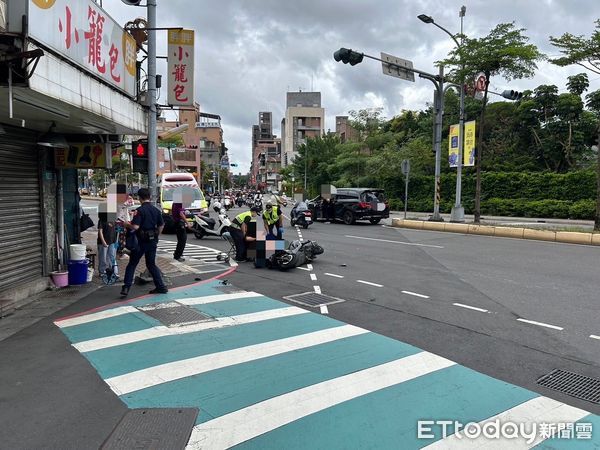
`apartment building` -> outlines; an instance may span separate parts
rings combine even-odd
[[[286,99],[286,112],[281,124],[282,156],[282,166],[284,167],[292,163],[297,153],[298,147],[306,142],[306,139],[323,136],[325,112],[321,105],[321,92],[287,92]]]

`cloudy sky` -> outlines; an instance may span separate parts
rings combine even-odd
[[[379,63],[368,59],[354,67],[335,62],[331,54],[340,47],[347,47],[377,56],[381,51],[414,61],[414,68],[435,73],[434,62],[446,56],[453,43],[447,35],[433,25],[426,25],[415,17],[423,12],[454,33],[460,30],[459,8],[464,5],[468,8],[464,22],[465,34],[471,37],[485,36],[497,23],[515,21],[518,26],[527,29],[526,35],[548,56],[557,56],[559,52],[549,44],[548,37],[568,33],[589,35],[594,27],[594,20],[600,18],[600,4],[596,0],[436,0],[163,0],[158,0],[158,27],[177,26],[196,30],[195,96],[203,111],[220,115],[231,162],[238,162],[243,173],[249,169],[251,150],[251,128],[257,121],[259,111],[273,111],[275,133],[280,135],[279,124],[284,115],[286,91],[322,91],[322,104],[326,112],[325,129],[335,129],[335,116],[363,108],[383,107],[386,117],[390,118],[404,109],[423,109],[433,96],[430,81],[418,79],[413,83],[384,76]],[[534,78],[507,83],[500,78],[493,79],[491,85],[497,92],[505,88],[524,90],[542,84],[555,84],[564,91],[567,76],[583,71],[575,68],[560,68],[542,61]],[[136,17],[145,16],[145,8],[125,6],[120,0],[103,0],[104,9],[121,24]],[[159,32],[158,55],[166,55],[166,32]],[[600,76],[589,72],[590,89],[600,89]],[[166,64],[161,61],[157,67],[166,83]],[[165,102],[166,91],[162,89],[160,102]]]

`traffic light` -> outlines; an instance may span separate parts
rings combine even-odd
[[[512,90],[507,90],[503,91],[502,96],[507,99],[516,101],[521,100],[522,96],[523,98],[523,93],[518,91]]]
[[[341,61],[345,64],[349,63],[349,64],[353,66],[363,61],[363,54],[349,49],[341,48],[334,53],[334,58],[337,62]]]
[[[148,174],[148,145],[147,140],[140,140],[132,142],[132,152],[133,166],[132,171],[144,174]]]

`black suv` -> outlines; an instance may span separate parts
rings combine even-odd
[[[333,205],[335,209],[335,219],[342,219],[345,224],[352,224],[357,220],[369,220],[372,224],[376,224],[385,218],[389,218],[389,206],[382,189],[364,188],[338,188],[336,194],[332,195]],[[331,214],[327,211],[323,211],[323,198],[320,196],[308,202],[308,206],[312,213],[314,220],[331,218]]]

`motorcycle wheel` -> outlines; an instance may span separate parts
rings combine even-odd
[[[308,228],[309,224],[305,222],[303,225],[303,228],[306,229]]]
[[[199,229],[194,229],[194,234],[197,239],[202,239],[205,235],[206,233],[201,228]]]
[[[296,221],[295,219],[291,219],[290,222],[292,227],[295,226],[296,222]]]
[[[227,227],[223,227],[220,232],[221,237],[225,232],[229,232],[229,228]]]

